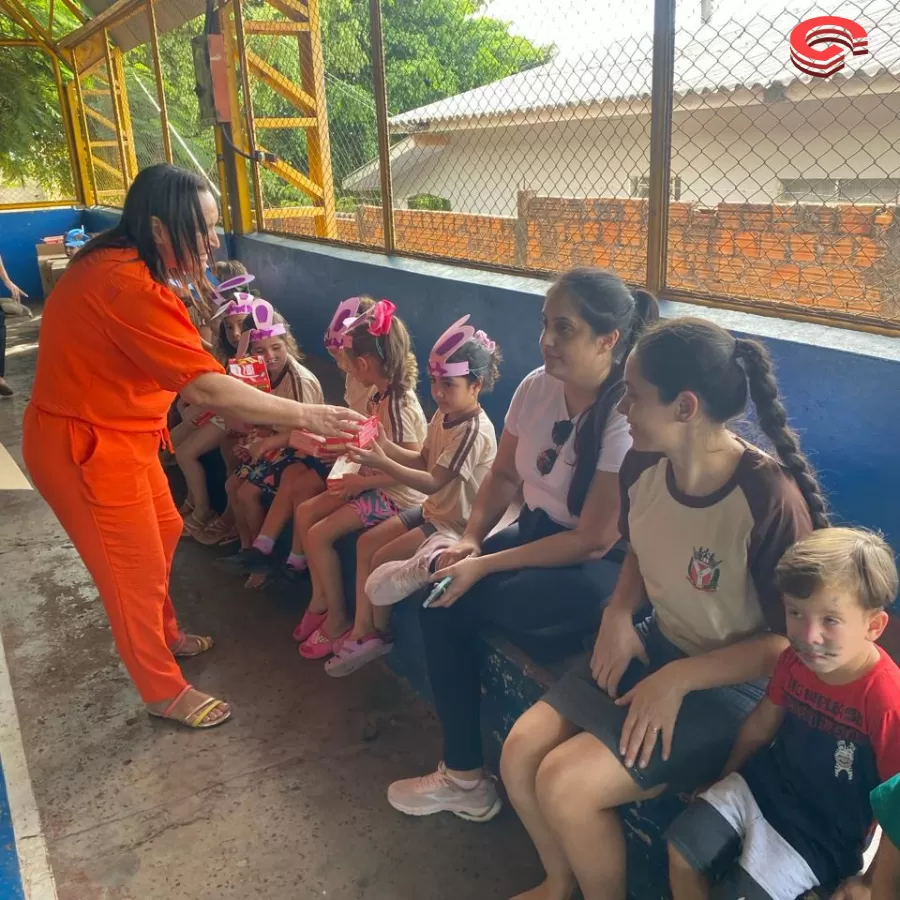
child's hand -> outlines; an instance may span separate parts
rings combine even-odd
[[[361,475],[355,474],[348,474],[335,483],[336,489],[334,492],[340,494],[346,500],[351,500],[365,492],[368,488],[367,479]]]
[[[840,885],[835,893],[831,895],[831,900],[869,900],[871,893],[870,886],[863,876],[855,876],[846,880]]]
[[[384,466],[388,459],[382,446],[377,442],[373,442],[370,449],[363,449],[352,447],[347,447],[347,454],[352,461],[367,467],[381,471],[384,471]]]

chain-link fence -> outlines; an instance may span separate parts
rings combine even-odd
[[[819,13],[809,2],[764,3],[760,0],[677,0],[671,121],[653,94],[667,54],[654,65],[654,0],[629,5],[570,0],[550,5],[536,0],[497,0],[474,7],[463,0],[423,0],[419,3],[383,2],[385,60],[395,249],[402,252],[550,274],[578,264],[603,265],[634,284],[648,281],[650,233],[656,233],[666,258],[658,288],[672,295],[900,325],[900,274],[894,261],[900,193],[900,118],[900,14],[890,0],[859,0],[841,5],[841,13],[868,33],[868,54],[845,52],[844,67],[824,78],[807,75],[792,63],[790,38],[795,26]],[[380,172],[365,3],[328,4],[323,7],[322,40],[329,82],[329,128],[338,210],[352,212],[337,236],[342,241],[383,245]],[[650,197],[652,109],[657,108],[666,139],[655,152],[654,165],[669,166],[668,199]],[[293,229],[267,221],[266,226],[312,235],[310,227]]]

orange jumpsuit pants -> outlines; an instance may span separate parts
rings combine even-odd
[[[145,704],[173,699],[187,684],[170,648],[178,642],[180,634],[168,588],[173,557],[184,525],[173,501],[158,455],[163,434],[110,430],[80,420],[52,415],[28,406],[23,430],[23,455],[34,484],[58,518],[94,580],[107,614],[118,653]]]

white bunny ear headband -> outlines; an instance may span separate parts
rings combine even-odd
[[[469,361],[448,362],[448,359],[464,345],[473,339],[492,354],[496,348],[496,344],[482,331],[477,331],[467,323],[471,316],[467,315],[456,322],[443,333],[433,347],[429,356],[429,374],[435,377],[455,377],[467,375],[471,370]]]
[[[253,298],[250,304],[252,318],[255,326],[252,330],[243,332],[241,336],[237,352],[239,358],[246,356],[251,342],[286,334],[288,330],[284,324],[275,322],[275,312],[273,306],[266,300]]]
[[[237,276],[220,283],[213,288],[213,300],[218,307],[212,318],[216,318],[225,315],[250,315],[252,310],[253,295],[245,292],[238,292],[233,295],[233,299],[229,300],[224,296],[225,292],[234,290],[240,287],[245,287],[255,280],[255,276],[248,274]]]
[[[358,296],[343,301],[339,304],[324,337],[324,343],[327,350],[332,351],[341,350],[344,346],[344,336],[350,322],[356,319],[361,300]]]

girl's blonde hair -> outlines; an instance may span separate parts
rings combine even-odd
[[[872,610],[884,609],[892,604],[898,592],[898,573],[893,552],[882,536],[861,528],[833,527],[814,531],[787,550],[776,567],[775,578],[776,586],[783,595],[805,599],[824,587],[846,590],[853,593],[865,609]]]
[[[405,389],[414,390],[418,380],[418,365],[412,349],[412,342],[405,324],[395,315],[391,321],[390,329],[386,334],[375,336],[365,327],[360,326],[351,333],[352,343],[347,349],[348,355],[357,358],[368,356],[375,357],[382,366],[383,372],[391,387],[397,390]],[[361,311],[375,303],[361,305]],[[363,301],[369,301],[372,299],[364,296]]]

